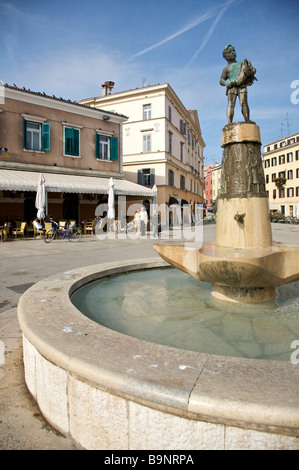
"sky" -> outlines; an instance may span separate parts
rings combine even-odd
[[[230,44],[235,46],[238,62],[248,58],[256,69],[257,80],[248,90],[250,117],[260,127],[263,146],[299,130],[299,0],[293,0],[165,0],[153,0],[146,2],[134,0],[115,0],[111,2],[100,0],[26,0],[0,1],[1,34],[0,39],[1,60],[0,77],[1,82],[76,101],[82,99],[101,95],[101,84],[108,80],[115,82],[113,93],[168,82],[187,109],[197,109],[203,138],[206,146],[204,150],[205,165],[222,161],[221,134],[223,127],[227,124],[226,113],[227,99],[224,87],[220,86],[219,81],[223,69],[227,64],[222,55],[223,48]],[[239,102],[236,102],[234,122],[242,121]]]

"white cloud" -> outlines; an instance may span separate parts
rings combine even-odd
[[[142,50],[135,54],[134,54],[132,58],[135,58],[145,54],[150,51],[166,43],[188,31],[194,28],[200,24],[206,21],[215,15],[218,10],[221,9],[220,13],[217,17],[215,27],[213,23],[211,32],[208,33],[209,37],[205,40],[203,46],[196,54],[197,55],[204,46],[214,29],[220,18],[224,12],[230,5],[234,3],[239,0],[229,0],[221,4],[216,7],[212,8],[204,13],[188,24],[174,33],[160,41]]]
[[[59,97],[75,99],[86,98],[92,96],[97,96],[101,94],[101,84],[108,80],[113,80],[116,84],[115,92],[121,85],[122,89],[129,89],[139,78],[139,84],[135,85],[140,87],[143,74],[137,64],[129,64],[123,59],[121,54],[117,52],[106,52],[100,47],[87,50],[72,49],[62,50],[57,53],[51,53],[35,59],[26,62],[19,71],[19,75],[13,77],[13,82],[20,86],[24,86],[35,91],[44,91],[48,94],[54,94]]]

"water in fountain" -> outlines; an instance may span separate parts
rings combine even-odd
[[[175,269],[155,269],[110,277],[87,285],[74,293],[71,300],[78,309],[92,320],[121,333],[172,347],[206,353],[238,357],[289,361],[292,352],[291,342],[299,338],[299,299],[297,295],[299,282],[276,288],[276,298],[273,302],[249,304],[229,303],[219,302],[211,296],[211,284],[197,280],[187,274]]]

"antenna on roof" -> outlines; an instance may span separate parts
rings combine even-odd
[[[283,128],[284,124],[282,121],[280,130],[281,132],[281,139],[283,136]]]
[[[145,87],[146,79],[147,78],[142,78],[142,87]]]
[[[288,113],[286,113],[286,117],[285,121],[287,122],[287,135],[290,135],[290,127]]]

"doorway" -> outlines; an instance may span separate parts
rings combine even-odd
[[[66,220],[76,220],[77,224],[78,223],[79,211],[78,205],[79,197],[78,199],[78,194],[72,193],[64,193],[63,196],[63,219]]]

